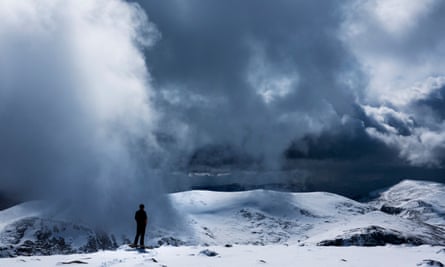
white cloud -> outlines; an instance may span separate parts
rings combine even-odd
[[[383,0],[370,0],[368,1],[357,1],[355,7],[347,9],[347,18],[343,26],[343,39],[362,65],[364,70],[369,76],[369,85],[367,89],[367,101],[384,102],[389,100],[393,102],[406,102],[405,96],[413,94],[412,90],[416,90],[417,85],[432,77],[445,76],[445,64],[443,60],[445,56],[443,45],[445,39],[441,32],[440,28],[434,29],[440,22],[441,15],[435,11],[441,3],[435,0],[421,1]]]
[[[367,129],[368,134],[399,150],[401,157],[416,165],[437,165],[441,162],[439,150],[444,144],[443,133],[443,125],[426,111],[415,107],[417,102],[426,99],[439,90],[445,85],[445,55],[443,47],[445,40],[441,27],[443,15],[443,2],[434,0],[420,1],[386,0],[371,0],[367,1],[357,1],[353,8],[349,7],[346,20],[343,26],[343,40],[354,54],[368,77],[368,84],[364,95],[359,100],[367,115],[379,124],[380,129],[372,128]]]
[[[443,151],[445,151],[445,122],[431,119],[432,114],[425,114],[424,110],[419,111],[414,107],[418,101],[429,99],[430,95],[441,89],[444,84],[440,79],[428,79],[425,83],[418,86],[416,90],[412,90],[411,94],[403,96],[406,101],[400,103],[400,101],[388,102],[392,105],[388,106],[383,104],[376,106],[362,105],[366,115],[377,123],[380,129],[370,126],[365,130],[372,137],[380,140],[389,146],[398,149],[400,157],[406,160],[411,164],[421,166],[441,166],[443,163]]]
[[[432,166],[436,167],[442,165],[441,158],[435,153],[439,150],[445,150],[445,125],[442,125],[442,129],[439,131],[432,131],[423,127],[413,128],[413,135],[406,136],[390,133],[383,133],[378,131],[374,128],[367,128],[366,130],[369,135],[382,141],[388,145],[397,148],[399,151],[400,157],[407,160],[410,164],[418,166]]]
[[[375,1],[369,1],[368,6],[372,14],[385,30],[392,34],[402,34],[409,30],[416,25],[419,18],[426,16],[433,6],[436,0],[413,1],[399,0],[377,0]]]
[[[292,69],[283,69],[282,66],[275,65],[267,60],[263,50],[257,45],[253,45],[253,54],[248,69],[247,80],[250,85],[263,100],[267,104],[271,104],[275,101],[284,98],[295,91],[298,86],[299,80],[299,76],[296,70]]]

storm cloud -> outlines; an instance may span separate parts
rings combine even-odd
[[[271,183],[298,184],[291,190],[325,190],[357,195],[403,178],[443,179],[445,140],[444,130],[445,42],[443,14],[445,4],[437,0],[407,3],[401,0],[333,1],[256,0],[238,1],[195,0],[147,1],[69,1],[62,3],[49,1],[2,1],[0,5],[0,185],[3,191],[29,199],[49,196],[70,201],[79,207],[92,205],[91,210],[123,212],[146,198],[149,211],[155,213],[163,206],[162,215],[155,216],[161,225],[172,209],[162,195],[165,191],[183,190],[212,183],[212,177],[189,177],[188,172],[201,169],[238,170],[230,175],[217,177],[218,183]],[[250,181],[241,176],[255,169]]]
[[[180,124],[177,139],[184,139],[185,149],[192,149],[209,144],[229,144],[242,151],[247,151],[267,164],[276,165],[285,149],[295,140],[308,134],[315,135],[342,124],[342,120],[354,113],[356,90],[360,90],[361,76],[358,64],[339,37],[339,32],[343,16],[342,7],[332,3],[319,3],[315,1],[190,1],[186,3],[179,1],[160,2],[156,1],[140,1],[162,34],[162,39],[147,56],[147,61],[152,70],[159,108],[175,130]]]
[[[377,179],[393,182],[404,178],[442,179],[444,135],[443,120],[440,116],[443,103],[440,93],[443,87],[443,70],[444,46],[442,25],[444,4],[439,1],[427,1],[407,4],[402,1],[344,1],[340,3],[313,1],[190,1],[139,1],[162,33],[162,39],[146,57],[154,78],[157,108],[164,116],[162,130],[176,142],[171,151],[182,159],[191,157],[192,166],[199,158],[207,165],[253,162],[254,166],[267,169],[292,168],[309,169],[314,177],[321,177],[320,185],[327,180],[347,186]]]

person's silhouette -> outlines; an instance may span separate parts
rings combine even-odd
[[[135,239],[133,245],[136,247],[140,236],[140,246],[145,246],[144,244],[145,228],[146,230],[147,220],[148,218],[146,213],[144,210],[144,205],[142,204],[139,205],[139,209],[135,214],[135,218],[137,225],[137,229]]]

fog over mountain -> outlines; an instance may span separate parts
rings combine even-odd
[[[2,0],[0,4],[0,197],[18,199],[53,198],[78,211],[74,216],[81,220],[98,218],[101,224],[110,222],[109,214],[122,214],[125,221],[139,202],[144,202],[158,224],[165,224],[175,212],[162,193],[191,187],[225,183],[290,184],[292,190],[326,190],[357,196],[405,178],[418,178],[443,181],[445,154],[445,62],[444,1],[434,0],[408,3],[402,0],[332,1],[251,0],[123,1],[24,1]],[[187,172],[198,169],[233,173],[224,177],[188,177]]]

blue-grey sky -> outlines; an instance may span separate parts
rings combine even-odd
[[[445,147],[444,99],[445,77],[445,53],[444,2],[439,0],[414,1],[392,0],[343,1],[285,0],[224,0],[71,1],[61,2],[43,0],[38,2],[5,0],[0,3],[0,186],[2,193],[29,199],[50,196],[73,200],[81,208],[96,198],[95,207],[124,210],[148,195],[152,196],[153,209],[160,203],[167,205],[160,192],[208,183],[208,179],[185,180],[176,174],[192,169],[213,168],[245,170],[271,173],[246,182],[298,184],[293,190],[327,190],[354,195],[405,178],[444,179]],[[272,178],[273,171],[296,170],[292,177]],[[236,175],[227,180],[236,182]]]

